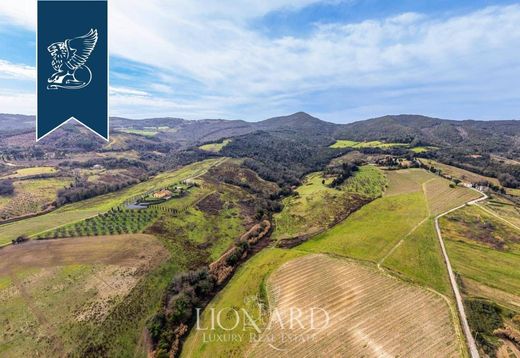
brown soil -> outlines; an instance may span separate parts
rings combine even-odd
[[[160,242],[150,235],[137,234],[131,235],[85,237],[50,240],[34,240],[18,245],[6,247],[0,250],[0,276],[8,274],[19,269],[52,267],[64,265],[85,263],[90,264],[108,264],[133,267],[138,266],[142,262],[153,261],[150,259],[164,258],[167,254]]]

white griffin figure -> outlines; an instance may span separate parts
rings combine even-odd
[[[98,34],[96,29],[91,29],[88,33],[82,36],[71,39],[67,39],[63,42],[56,42],[50,45],[47,49],[52,57],[52,66],[55,71],[48,80],[48,84],[47,89],[51,90],[64,89],[80,89],[89,85],[92,79],[92,72],[86,63],[95,47],[98,39]]]

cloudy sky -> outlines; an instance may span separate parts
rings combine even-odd
[[[512,1],[456,0],[207,0],[109,0],[111,115],[141,118],[156,116],[169,116],[193,119],[218,118],[257,120],[304,110],[328,121],[347,122],[388,114],[415,113],[454,119],[520,119],[520,3]],[[0,112],[35,114],[35,48],[36,0],[0,0]]]

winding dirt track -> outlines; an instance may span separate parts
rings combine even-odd
[[[487,195],[479,191],[483,195],[481,198],[467,202],[467,203],[442,213],[435,217],[435,227],[441,248],[444,260],[446,264],[450,280],[450,283],[456,300],[457,308],[464,334],[465,335],[469,351],[472,358],[480,358],[479,353],[468,323],[462,299],[456,280],[444,243],[439,224],[439,219],[442,217],[467,205],[474,205],[488,198]]]

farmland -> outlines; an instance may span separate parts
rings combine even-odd
[[[484,208],[489,210],[510,223],[515,226],[520,227],[520,208],[509,200],[499,197],[494,197],[493,195],[490,199],[481,204]]]
[[[136,210],[122,209],[118,207],[107,212],[74,224],[66,225],[52,231],[44,233],[38,235],[38,238],[59,238],[85,236],[112,235],[133,233],[137,233],[143,231],[155,219],[159,216],[160,212],[152,209]]]
[[[150,129],[124,129],[120,131],[131,134],[143,135],[141,136],[151,137],[155,136],[155,135],[160,132]]]
[[[110,315],[110,311],[124,302],[130,293],[148,273],[152,271],[167,258],[167,253],[160,243],[152,237],[143,235],[88,238],[78,238],[70,240],[33,241],[23,245],[4,248],[0,252],[0,313],[3,319],[3,333],[0,337],[0,356],[62,356],[68,354],[78,354],[79,341],[85,342],[85,337],[92,328],[100,329],[99,323]]]
[[[175,172],[161,174],[148,182],[120,191],[125,195],[116,198],[111,194],[70,205],[51,213],[55,215],[66,208],[77,214],[79,206],[94,216],[36,235],[54,240],[37,240],[8,247],[3,252],[17,256],[21,270],[48,277],[41,285],[36,279],[26,284],[36,291],[30,293],[37,307],[53,300],[52,307],[45,311],[55,313],[61,303],[67,308],[54,317],[61,325],[35,311],[37,318],[42,320],[42,332],[50,337],[46,344],[33,349],[44,355],[68,354],[82,356],[89,352],[113,356],[127,356],[139,351],[143,356],[148,348],[139,339],[146,321],[154,312],[169,282],[175,274],[203,266],[219,257],[230,245],[256,222],[255,209],[260,205],[262,197],[255,198],[243,188],[223,183],[229,173],[253,176],[251,182],[257,184],[260,191],[270,195],[277,187],[272,184],[262,187],[263,181],[234,162],[220,159],[182,168]],[[182,203],[172,204],[178,198],[173,198],[161,204],[145,209],[125,209],[126,203],[141,195],[149,195],[150,187],[159,190],[187,179],[198,184],[179,199]],[[10,303],[6,306],[15,327],[31,313],[21,306],[14,307]],[[3,268],[9,272],[0,281],[1,287],[10,290],[17,278],[8,275],[19,267],[7,260]],[[30,341],[19,342],[21,337],[7,343],[5,351],[16,348],[15,355],[30,348]],[[148,251],[153,251],[154,264],[143,267],[139,260],[147,258]],[[60,287],[59,292],[41,293],[50,287]],[[154,235],[158,240],[147,234],[117,235],[121,233],[137,233],[142,231]],[[93,284],[105,285],[102,292]],[[136,261],[134,250],[141,253]],[[60,237],[74,237],[74,239],[60,239]],[[47,265],[53,266],[49,274]],[[105,209],[101,214],[94,211]],[[0,352],[5,348],[0,343]],[[32,219],[42,219],[45,215]]]
[[[207,327],[207,323],[210,317],[210,307],[219,310],[234,307],[247,309],[255,320],[266,319],[266,312],[259,311],[257,306],[259,297],[263,301],[262,294],[265,290],[265,281],[269,275],[281,265],[290,260],[305,254],[296,250],[285,250],[274,248],[267,248],[256,255],[237,271],[231,280],[221,292],[217,294],[201,317],[201,327]],[[237,357],[244,356],[248,347],[248,341],[232,341],[225,344],[213,344],[204,341],[204,332],[200,330],[192,330],[184,346],[181,357]],[[230,316],[224,315],[222,319],[224,327],[230,327],[232,321]],[[229,333],[217,327],[216,334]],[[236,329],[234,333],[241,333],[241,327]]]
[[[20,225],[16,223],[5,224],[0,226],[0,245],[8,242],[20,235],[37,235],[63,225],[71,224],[110,210],[114,207],[124,204],[127,200],[151,190],[157,190],[187,179],[198,177],[202,175],[213,166],[223,162],[226,159],[218,159],[214,160],[208,160],[192,164],[174,171],[162,173],[147,181],[124,189],[116,193],[111,193],[99,196],[72,204],[66,205],[50,213],[40,216],[24,220],[24,225]]]
[[[363,167],[337,189],[327,186],[332,179],[324,177],[322,173],[314,173],[307,176],[302,186],[296,188],[296,194],[283,201],[284,207],[281,213],[275,215],[276,229],[273,238],[279,240],[316,233],[341,220],[364,203],[381,195],[386,183],[383,173],[377,168],[370,166]]]
[[[350,215],[347,219],[291,250],[267,249],[256,255],[241,268],[226,287],[218,294],[209,307],[217,310],[231,307],[251,310],[255,320],[265,323],[269,317],[268,310],[258,310],[255,304],[268,304],[270,310],[295,304],[301,300],[306,302],[302,307],[325,305],[338,317],[349,317],[344,321],[340,321],[329,335],[319,336],[320,350],[328,349],[327,354],[333,355],[370,356],[386,352],[393,355],[420,356],[421,343],[400,346],[384,327],[399,327],[391,321],[400,320],[417,328],[423,324],[412,320],[423,315],[435,326],[435,336],[426,344],[437,345],[443,356],[465,355],[454,309],[447,274],[433,226],[433,217],[439,211],[455,207],[479,194],[466,188],[450,187],[450,182],[423,170],[410,169],[386,172],[389,184],[384,196],[376,199]],[[182,356],[264,356],[269,353],[269,339],[259,343],[252,343],[245,339],[219,344],[206,340],[208,332],[193,330],[185,345]],[[297,345],[277,340],[274,345],[287,350],[287,354],[292,356],[312,352],[318,348],[313,341]],[[323,178],[315,173],[306,179],[314,184],[298,188],[304,193],[317,191],[313,186],[322,182]],[[404,302],[425,300],[417,311],[399,309],[400,299]],[[225,331],[217,329],[210,334],[244,334],[240,330]],[[353,259],[358,259],[358,263],[327,257],[323,253]],[[202,316],[202,327],[207,327],[210,313],[206,310]],[[275,330],[261,333],[266,337],[276,336],[279,332]],[[359,320],[358,331],[352,328],[352,319]],[[223,326],[231,325],[232,320],[228,315]],[[385,338],[394,343],[386,348]],[[416,341],[410,327],[410,341]],[[439,195],[446,196],[444,201],[436,200]],[[313,212],[319,212],[323,208],[315,207]],[[367,297],[373,289],[375,297]],[[401,311],[406,316],[397,319]],[[364,298],[356,301],[357,294]],[[360,292],[355,288],[364,285]],[[345,301],[340,296],[346,292]],[[399,343],[408,341],[400,338]],[[421,286],[432,289],[423,290]]]
[[[323,355],[338,356],[388,356],[421,357],[435,352],[440,356],[455,356],[461,354],[462,348],[453,327],[448,306],[444,300],[433,293],[404,283],[384,275],[374,269],[355,263],[322,255],[312,255],[289,261],[272,274],[267,283],[271,300],[285,322],[289,320],[291,308],[297,307],[304,312],[310,307],[319,307],[330,314],[329,326],[325,329],[310,329],[310,317],[303,315],[301,322],[304,327],[297,326],[293,329],[281,328],[280,324],[274,324],[262,334],[266,337],[270,336],[270,340],[254,345],[247,356],[262,357],[269,355],[273,346],[284,351],[283,356]],[[304,333],[315,335],[313,339],[303,343],[299,340],[288,340],[283,338],[283,334],[300,335]],[[410,309],[409,303],[414,301],[414,309]],[[322,269],[329,273],[325,276],[321,274]],[[392,327],[391,335],[386,327]]]
[[[463,204],[469,201],[474,200],[483,196],[479,192],[463,187],[456,186],[451,188],[443,178],[436,178],[432,180],[424,183],[425,192],[427,199],[430,213],[436,215]]]
[[[432,224],[433,217],[438,211],[456,207],[462,204],[464,199],[478,197],[478,193],[462,187],[451,188],[448,181],[418,168],[387,172],[389,184],[384,197],[376,200],[363,207],[341,223],[301,245],[299,249],[317,253],[324,252],[373,262],[378,264],[404,279],[428,286],[446,295],[451,294],[443,261]],[[442,192],[443,200],[438,200]]]
[[[468,278],[490,287],[518,296],[520,309],[520,233],[483,210],[477,206],[469,206],[452,213],[441,219],[441,226],[443,234],[446,238],[448,251],[456,271]]]
[[[441,219],[441,228],[446,241],[446,245],[454,270],[458,273],[461,289],[464,296],[470,327],[480,349],[489,355],[494,356],[500,351],[515,349],[510,336],[504,336],[496,333],[502,330],[513,332],[520,332],[520,323],[513,318],[518,316],[520,311],[520,231],[478,205],[465,207],[449,214]]]
[[[440,169],[444,175],[447,175],[461,180],[465,182],[469,182],[474,183],[485,181],[489,182],[495,185],[500,185],[499,181],[495,178],[488,177],[481,175],[453,166],[452,166],[432,160],[426,159],[421,159],[421,162],[429,166],[432,166],[437,169]]]
[[[410,150],[417,154],[424,153],[429,151],[433,151],[439,149],[438,147],[428,146],[415,146],[417,147],[412,147]]]
[[[325,330],[305,331],[315,337],[304,342],[286,340],[282,343],[280,327],[275,324],[260,334],[253,330],[242,331],[242,326],[231,331],[224,331],[218,328],[210,334],[234,334],[244,339],[222,344],[203,339],[209,334],[201,330],[194,330],[186,342],[182,355],[188,357],[239,356],[267,356],[274,353],[285,356],[319,355],[316,350],[334,356],[376,356],[385,353],[393,355],[419,356],[433,347],[444,356],[458,356],[462,349],[452,324],[449,308],[445,301],[435,294],[384,275],[372,268],[342,259],[337,259],[322,255],[305,255],[299,250],[268,249],[262,252],[240,269],[230,283],[210,305],[216,311],[230,307],[247,310],[261,327],[267,327],[267,312],[258,309],[257,303],[268,304],[270,310],[276,309],[287,320],[289,307],[300,309],[304,312],[311,307],[319,307],[330,313],[330,326]],[[207,309],[202,316],[201,327],[209,327],[209,314]],[[283,332],[287,335],[297,336],[304,333],[297,328]],[[395,336],[389,333],[387,327],[399,330],[399,342],[395,341]],[[227,315],[223,322],[224,327],[231,327],[232,316]],[[416,310],[409,310],[409,300],[415,301]],[[323,270],[330,273],[324,277]],[[301,322],[308,325],[304,317]],[[250,333],[255,337],[252,343]],[[273,351],[273,346],[281,350]],[[269,340],[261,338],[269,336]]]

